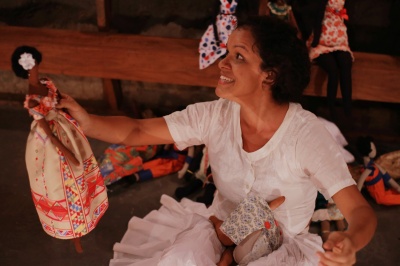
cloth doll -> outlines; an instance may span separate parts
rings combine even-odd
[[[143,169],[143,163],[153,159],[156,155],[161,146],[157,145],[146,145],[133,147],[119,144],[113,144],[108,147],[98,159],[101,172],[104,179],[104,184],[108,187],[113,184],[125,177],[133,174]]]
[[[260,15],[264,15],[276,17],[283,20],[287,22],[298,30],[298,36],[300,40],[301,38],[301,33],[298,26],[294,15],[291,6],[287,4],[285,0],[261,0],[260,5],[260,9],[259,13]]]
[[[237,5],[237,0],[220,0],[219,14],[216,17],[214,23],[210,24],[201,38],[199,46],[199,51],[200,55],[199,60],[199,68],[203,69],[214,63],[218,58],[225,55],[226,51],[226,44],[229,36],[232,31],[236,28],[237,24],[237,17],[235,16]]]
[[[189,165],[183,177],[188,181],[188,184],[182,187],[178,187],[175,191],[175,195],[179,200],[192,194],[203,188],[203,194],[196,199],[197,202],[201,202],[208,206],[212,203],[216,189],[216,188],[212,180],[212,174],[208,159],[207,148],[204,146],[198,146],[203,149],[195,155],[192,161]]]
[[[398,183],[387,173],[386,169],[374,161],[375,156],[376,158],[377,151],[374,143],[372,137],[367,136],[357,138],[357,147],[359,151],[363,156],[364,164],[361,175],[357,183],[358,189],[361,190],[364,186],[371,196],[378,204],[389,205],[400,205],[400,187]]]
[[[318,192],[316,200],[315,210],[311,219],[312,222],[320,222],[321,226],[321,236],[324,242],[328,239],[329,234],[331,231],[331,221],[334,221],[336,225],[336,229],[339,231],[343,231],[346,229],[346,225],[344,217],[337,207],[331,198],[326,200],[322,194]]]
[[[209,218],[215,228],[218,238],[227,248],[223,253],[219,262],[217,265],[231,265],[233,259],[241,266],[245,265],[261,257],[266,256],[281,246],[283,239],[281,230],[277,222],[273,216],[272,210],[276,209],[284,200],[283,196],[278,198],[269,204],[259,195],[251,193],[243,200],[237,206],[230,214],[225,221],[222,221],[215,216]]]
[[[345,115],[351,117],[352,93],[352,63],[354,60],[353,54],[349,46],[347,32],[347,28],[343,20],[348,20],[348,16],[344,7],[345,0],[319,0],[312,3],[313,7],[310,11],[310,14],[304,14],[304,16],[309,16],[313,18],[312,27],[312,33],[308,41],[310,48],[309,52],[310,60],[314,60],[328,75],[327,88],[327,102],[332,121],[336,122],[337,118],[335,106],[337,91],[339,84],[341,92]]]
[[[188,166],[192,157],[192,150],[189,148],[182,151],[178,150],[175,145],[157,145],[131,146],[113,144],[107,148],[99,159],[100,169],[104,177],[105,183],[110,192],[116,192],[121,186],[126,187],[140,181],[144,181],[175,173]]]
[[[28,173],[32,197],[42,227],[46,233],[53,237],[61,239],[73,239],[77,253],[83,252],[79,239],[93,230],[108,207],[108,198],[102,177],[99,168],[88,141],[78,124],[68,113],[55,108],[60,98],[59,92],[51,80],[47,78],[39,78],[39,66],[42,60],[42,55],[36,48],[28,46],[19,46],[13,53],[11,58],[13,71],[17,76],[28,80],[28,92],[24,103],[24,107],[34,119],[32,123],[26,146],[26,165]]]

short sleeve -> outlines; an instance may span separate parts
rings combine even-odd
[[[344,188],[351,185],[355,185],[355,182],[351,175],[348,167],[338,145],[330,134],[326,129],[323,124],[318,121],[314,121],[311,126],[300,132],[296,147],[296,156],[299,160],[300,166],[320,192],[327,199],[331,198],[335,193]]]
[[[164,117],[165,120],[176,145],[181,150],[194,145],[206,144],[207,146],[210,125],[213,116],[213,112],[215,108],[216,101],[212,101],[210,102],[206,102],[198,103],[187,106],[187,108],[181,111],[178,111]]]

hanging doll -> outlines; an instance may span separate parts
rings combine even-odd
[[[327,102],[332,121],[337,121],[337,117],[335,109],[336,96],[339,83],[341,91],[343,105],[346,116],[351,117],[352,93],[352,63],[354,59],[353,54],[349,46],[347,32],[347,28],[343,20],[348,20],[348,16],[344,7],[345,0],[319,0],[310,2],[313,7],[309,9],[310,13],[302,16],[308,16],[313,18],[312,27],[312,33],[308,41],[310,48],[309,52],[310,60],[314,60],[328,75],[327,88]]]
[[[24,103],[24,107],[34,119],[32,123],[26,146],[26,163],[32,196],[42,227],[48,235],[61,239],[70,239],[74,242],[76,251],[80,253],[83,251],[79,239],[93,230],[108,207],[107,193],[96,161],[88,141],[76,121],[67,113],[55,108],[60,98],[60,94],[52,81],[46,78],[39,78],[39,65],[42,59],[42,55],[36,48],[28,46],[20,46],[12,53],[12,69],[17,76],[28,80],[28,92]]]
[[[285,0],[261,0],[260,5],[259,14],[261,15],[265,15],[269,16],[276,17],[285,21],[297,29],[298,33],[298,38],[301,39],[301,33],[298,26],[294,15],[291,6],[287,4]]]
[[[280,247],[283,241],[282,232],[278,224],[274,218],[272,211],[278,207],[284,202],[285,198],[281,196],[268,204],[263,198],[256,194],[249,194],[245,199],[241,201],[232,213],[228,217],[225,222],[212,215],[209,219],[212,223],[216,231],[219,240],[226,247],[217,266],[231,265],[234,260],[240,266],[246,265],[249,263],[269,254]]]
[[[225,55],[226,51],[226,45],[228,38],[232,31],[236,28],[237,24],[237,17],[235,16],[237,4],[237,0],[220,0],[219,13],[216,17],[214,23],[210,24],[205,32],[201,38],[199,46],[199,51],[200,55],[199,60],[199,68],[203,69],[214,63],[217,59]]]
[[[375,156],[376,158],[377,151],[374,143],[372,137],[368,136],[363,137],[359,137],[357,140],[357,147],[361,155],[363,155],[364,164],[364,168],[357,183],[358,189],[361,190],[364,185],[371,196],[378,204],[389,205],[400,205],[400,185],[387,173],[386,169],[374,161]]]

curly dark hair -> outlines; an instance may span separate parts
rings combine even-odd
[[[41,63],[42,59],[42,54],[34,47],[23,45],[25,46],[20,46],[15,49],[11,57],[12,69],[14,72],[16,76],[26,79],[28,79],[29,75],[29,72],[22,67],[19,63],[20,56],[24,53],[30,53],[35,60],[35,62],[38,66]]]
[[[306,45],[297,36],[297,30],[288,23],[276,18],[268,16],[250,16],[238,21],[238,28],[245,28],[250,30],[255,41],[254,45],[255,49],[259,54],[262,60],[261,69],[267,72],[272,70],[275,74],[275,78],[271,87],[273,99],[278,103],[295,102],[300,102],[304,90],[310,82],[310,69],[311,65]]]

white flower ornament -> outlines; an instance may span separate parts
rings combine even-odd
[[[32,56],[32,54],[28,53],[23,53],[18,61],[19,64],[26,70],[31,70],[35,65],[35,61]]]

